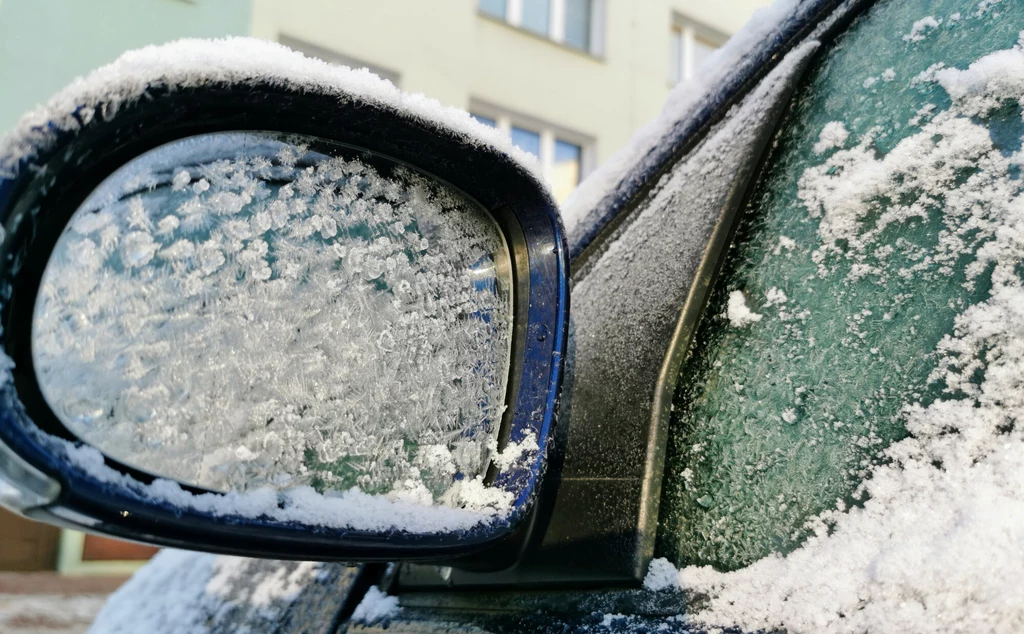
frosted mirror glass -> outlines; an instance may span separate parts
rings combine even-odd
[[[36,376],[50,408],[71,432],[116,460],[154,474],[218,491],[311,486],[321,491],[352,488],[442,505],[455,482],[487,472],[503,412],[510,356],[512,283],[508,250],[498,226],[483,208],[455,188],[380,157],[309,138],[245,132],[212,134],[181,140],[141,155],[105,180],[76,211],[50,257],[35,306],[32,347]]]

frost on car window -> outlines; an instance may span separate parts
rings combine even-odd
[[[36,305],[32,351],[39,383],[52,410],[73,433],[115,459],[165,477],[219,491],[311,486],[320,491],[352,488],[420,504],[446,503],[459,481],[471,481],[488,469],[504,407],[510,349],[511,283],[507,248],[495,223],[479,205],[457,190],[390,161],[309,138],[242,132],[207,135],[178,141],[140,156],[107,179],[77,210],[51,256]]]
[[[1021,178],[1024,92],[1024,7],[1019,3],[903,0],[879,3],[842,39],[812,74],[749,206],[680,378],[673,419],[659,549],[679,566],[681,586],[708,596],[700,622],[751,629],[799,631],[1016,631],[1024,614],[1020,600],[1024,449],[1024,267],[1024,182]],[[761,319],[737,324],[734,317],[739,300]]]

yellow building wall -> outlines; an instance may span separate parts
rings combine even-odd
[[[472,98],[591,137],[597,162],[602,162],[628,140],[634,130],[656,116],[670,91],[669,43],[673,14],[679,14],[729,35],[741,27],[756,9],[771,3],[765,0],[604,0],[605,26],[603,51],[598,55],[588,55],[478,13],[478,0],[383,0],[369,3],[361,0],[254,0],[251,34],[276,41],[282,34],[400,73],[400,87],[409,92],[421,92],[446,104],[468,109]]]

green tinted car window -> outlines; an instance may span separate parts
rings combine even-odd
[[[985,354],[962,357],[956,367],[936,351],[949,344],[958,316],[988,298],[993,287],[998,233],[1008,206],[1024,188],[1020,177],[1022,114],[1012,86],[972,86],[970,74],[954,72],[990,54],[1018,47],[1024,25],[1024,3],[951,0],[893,0],[878,3],[822,56],[796,98],[767,165],[752,194],[682,371],[673,406],[658,551],[679,565],[710,564],[722,569],[740,568],[772,552],[789,552],[810,534],[807,521],[824,512],[865,501],[858,487],[883,459],[882,450],[908,435],[908,408],[925,407],[940,397],[977,392],[985,369]]]

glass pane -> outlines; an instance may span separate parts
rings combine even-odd
[[[807,521],[827,511],[864,503],[857,487],[891,460],[882,452],[910,434],[930,451],[914,477],[961,478],[977,456],[966,447],[980,439],[995,452],[1002,446],[995,425],[969,440],[959,432],[955,415],[940,416],[945,404],[980,420],[1002,416],[990,400],[1007,369],[990,365],[1006,358],[1005,345],[1020,346],[1019,331],[1002,341],[985,334],[1014,311],[1003,303],[1021,294],[1021,249],[1008,243],[1024,194],[1018,158],[1024,129],[1016,80],[1001,80],[1024,27],[1024,3],[1006,3],[981,11],[975,1],[892,0],[879,3],[822,59],[790,108],[793,113],[753,194],[680,376],[670,428],[669,463],[663,494],[659,550],[679,564],[708,564],[725,569],[739,568],[774,552],[791,552],[813,533]],[[944,461],[941,446],[964,454]]]
[[[442,502],[456,480],[485,472],[504,406],[512,326],[509,256],[501,233],[488,214],[465,195],[406,167],[307,137],[286,137],[269,133],[220,133],[178,141],[140,156],[107,179],[80,207],[59,239],[46,270],[35,313],[32,351],[39,383],[52,410],[70,430],[111,457],[153,473],[217,490],[299,486],[411,496],[422,503]]]
[[[539,157],[540,153],[540,134],[529,130],[513,126],[511,129],[511,139],[514,144],[525,151]]]
[[[479,5],[480,12],[499,18],[503,20],[506,19],[506,9],[507,0],[480,0]]]
[[[698,36],[694,38],[692,48],[693,58],[691,67],[695,75],[698,70],[705,59],[719,47],[716,44]]]
[[[566,0],[565,9],[566,7],[564,43],[569,46],[586,51],[590,51],[591,7],[591,0]]]
[[[581,174],[581,160],[582,152],[580,146],[556,138],[555,145],[555,155],[551,173],[549,177],[554,195],[559,202],[564,201],[580,182]]]
[[[670,62],[669,66],[670,72],[670,80],[674,85],[683,79],[682,64],[683,47],[682,42],[683,35],[681,29],[675,28],[671,31],[670,38]]]
[[[522,19],[521,26],[526,29],[546,37],[549,36],[550,28],[550,0],[523,0],[522,5]]]
[[[472,117],[479,122],[491,127],[496,127],[497,123],[495,119],[475,114],[471,114]]]

